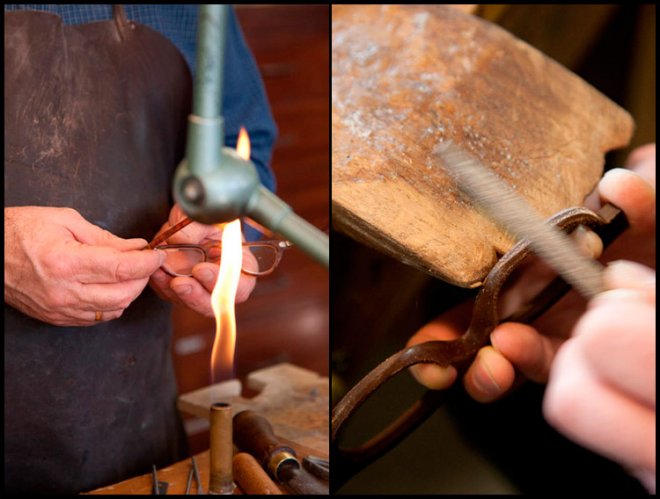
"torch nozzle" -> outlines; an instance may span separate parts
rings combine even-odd
[[[189,117],[186,157],[177,168],[174,179],[174,197],[186,214],[194,220],[208,224],[228,222],[245,215],[249,216],[274,232],[279,233],[325,266],[329,266],[329,237],[295,214],[288,205],[261,185],[255,165],[250,161],[239,156],[235,150],[224,147],[224,125],[221,109],[224,54],[228,5],[205,5],[200,8],[198,39],[198,52],[194,90],[193,111]]]
[[[233,149],[223,148],[223,165],[212,171],[192,174],[185,159],[177,170],[174,183],[174,196],[186,214],[196,221],[208,224],[227,222],[243,216],[247,216],[293,243],[310,256],[327,268],[329,264],[329,236],[296,214],[290,206],[277,196],[260,184],[254,164],[237,156]]]
[[[307,254],[327,268],[329,264],[329,236],[294,213],[291,207],[278,197],[264,187],[260,186],[248,205],[246,214],[259,223],[273,231],[280,234],[303,250]]]

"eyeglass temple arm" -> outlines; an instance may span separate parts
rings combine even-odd
[[[186,217],[170,228],[164,232],[153,239],[144,249],[153,249],[169,238],[172,235],[185,227],[191,223],[193,219],[189,217]]]

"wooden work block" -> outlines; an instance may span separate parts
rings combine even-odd
[[[565,208],[581,204],[602,175],[605,151],[624,146],[632,136],[633,122],[630,115],[577,76],[497,26],[453,8],[440,5],[334,5],[332,15],[332,207],[335,226],[356,239],[435,276],[462,287],[478,287],[499,256],[509,250],[514,241],[475,209],[444,172],[437,154],[439,144],[450,139],[500,175],[545,218]]]
[[[318,455],[328,456],[329,452],[329,379],[288,363],[283,363],[251,373],[246,380],[247,387],[257,392],[256,396],[249,398],[240,397],[240,390],[230,382],[230,389],[226,390],[223,385],[227,382],[197,390],[180,396],[176,404],[181,412],[208,419],[210,406],[216,402],[227,402],[231,404],[234,415],[243,410],[252,410],[267,418],[277,435],[315,450]]]
[[[250,399],[241,396],[241,383],[237,380],[231,380],[181,395],[176,403],[182,412],[208,419],[210,405],[216,402],[227,402],[231,404],[233,414],[249,409],[267,418],[272,426],[278,440],[294,449],[300,459],[312,455],[325,459],[329,458],[329,384],[328,379],[310,371],[287,363],[283,363],[257,371],[248,376],[246,382],[247,387],[259,393]],[[153,486],[153,476],[149,473],[94,490],[89,494],[150,494]],[[190,463],[188,459],[158,470],[158,480],[169,483],[168,494],[184,494]],[[201,481],[207,493],[209,484],[209,454],[206,450],[196,456]],[[242,490],[236,489],[235,494],[241,494]],[[192,493],[198,492],[193,485]]]

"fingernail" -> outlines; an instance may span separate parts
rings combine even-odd
[[[177,286],[174,286],[173,288],[175,292],[179,295],[185,295],[190,294],[192,290],[192,286],[190,285],[181,285]]]
[[[655,294],[651,294],[639,289],[621,288],[616,289],[611,289],[598,294],[589,301],[588,306],[589,310],[603,306],[609,306],[614,303],[619,304],[626,302],[637,303],[651,301],[651,303],[655,303]]]
[[[161,267],[164,263],[167,257],[167,253],[165,251],[161,250],[155,250],[157,253],[159,257],[160,261],[160,265]]]
[[[214,280],[215,276],[214,272],[208,269],[204,269],[199,271],[199,275],[202,280],[206,282],[211,282]]]
[[[503,333],[499,333],[500,329],[496,328],[490,335],[490,340],[491,344],[495,350],[500,351],[501,351],[501,349],[499,345],[499,340],[500,342],[499,336]]]
[[[575,241],[580,247],[581,249],[586,246],[587,238],[587,234],[588,234],[587,230],[583,225],[579,225],[573,232],[572,235]]]
[[[587,242],[588,248],[589,246],[590,253],[589,253],[592,258],[598,258],[602,255],[603,249],[603,243],[599,236],[595,232],[591,231],[587,231],[586,236]]]
[[[588,257],[597,258],[602,254],[603,249],[603,245],[602,241],[598,235],[580,224],[573,233],[576,241],[579,246]]]
[[[645,176],[636,171],[622,168],[613,168],[604,174],[599,183],[599,190],[602,193],[607,193],[623,182],[627,182],[632,177],[636,177],[642,180],[649,190],[650,189],[655,196],[655,189],[653,181],[652,181]]]
[[[488,378],[486,381],[482,376],[476,375],[473,376],[473,382],[479,391],[481,396],[480,395],[479,401],[484,402],[488,402],[493,400],[499,396],[502,392],[501,388],[495,382],[492,377],[492,376],[486,367],[483,367],[484,371],[488,373]]]
[[[489,354],[484,348],[478,352],[477,360],[481,373],[475,371],[472,377],[472,381],[481,393],[481,402],[488,402],[493,400],[500,396],[503,391],[496,381],[492,373],[492,370],[489,364]]]
[[[453,366],[443,367],[433,364],[419,364],[417,365],[411,366],[410,371],[414,378],[421,384],[430,389],[438,390],[445,389],[452,385],[456,379],[457,375],[457,371]]]
[[[656,281],[655,274],[652,269],[648,268],[641,264],[625,260],[619,260],[609,263],[606,268],[604,276],[606,287],[610,289],[625,287],[626,288],[655,288]]]
[[[148,243],[145,239],[139,238],[133,238],[126,241],[130,243],[130,244],[136,247],[142,248],[148,244]]]
[[[630,169],[626,168],[616,167],[618,168],[613,168],[604,173],[603,177],[601,179],[601,183],[604,179],[608,182],[614,181],[611,179],[616,179],[616,181],[620,181],[622,176],[627,176],[632,175],[640,177],[640,175]]]

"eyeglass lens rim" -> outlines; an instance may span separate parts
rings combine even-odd
[[[280,245],[281,242],[288,243],[288,241],[276,240],[262,240],[264,241],[244,242],[242,247],[269,247],[275,251],[275,260],[268,270],[261,272],[256,272],[242,268],[240,272],[257,277],[270,275],[280,263],[284,250],[291,246],[291,243],[284,246]],[[190,249],[199,251],[203,255],[201,263],[208,261],[209,257],[207,250],[202,245],[192,244],[160,244],[153,249],[165,250],[170,249]],[[163,265],[161,268],[169,275],[173,277],[191,277],[193,273],[187,274],[174,272]],[[220,241],[217,245],[221,246]]]

